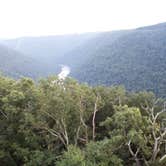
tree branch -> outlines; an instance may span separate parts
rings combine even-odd
[[[128,148],[130,153],[133,157],[136,162],[136,164],[137,166],[141,166],[140,162],[137,156],[140,150],[140,148],[137,148],[136,152],[134,154],[134,152],[131,147],[131,140],[129,140],[128,144]]]
[[[92,134],[93,142],[95,139],[95,132],[96,126],[95,122],[96,114],[98,110],[97,106],[98,108],[97,104],[98,106],[98,97],[97,95],[94,107],[93,117],[92,122],[93,129]]]
[[[8,117],[1,109],[0,112],[7,120],[8,118]]]

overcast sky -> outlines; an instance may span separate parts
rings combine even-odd
[[[166,22],[166,0],[0,0],[0,38],[10,38],[24,36],[33,36],[50,35],[72,33],[78,33],[96,31],[101,31],[123,29],[134,28],[136,27],[154,24],[162,22]]]

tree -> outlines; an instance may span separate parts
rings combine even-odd
[[[60,161],[56,162],[56,165],[59,166],[86,166],[84,153],[77,147],[73,146],[69,146],[68,149],[68,151],[64,152],[64,153],[61,158]]]
[[[137,166],[139,166],[145,164],[145,165],[158,164],[162,163],[165,158],[165,153],[161,158],[157,158],[159,153],[163,153],[163,148],[159,148],[164,144],[164,138],[166,133],[165,128],[162,132],[161,128],[160,121],[157,122],[157,119],[161,113],[165,112],[165,109],[164,109],[156,114],[154,114],[154,109],[151,108],[150,112],[149,112],[148,116],[142,116],[140,111],[138,108],[134,107],[129,107],[126,105],[124,106],[120,106],[116,107],[116,113],[110,118],[108,118],[101,124],[107,127],[109,132],[110,132],[110,139],[113,139],[115,137],[120,136],[124,139],[122,139],[123,144],[122,148],[126,148],[127,145],[128,149],[128,150],[130,154],[135,161]]]

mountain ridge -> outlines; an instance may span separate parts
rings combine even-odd
[[[165,96],[166,92],[166,81],[165,77],[166,71],[166,23],[153,25],[129,30],[123,30],[107,32],[89,33],[73,35],[65,35],[37,37],[21,38],[20,48],[16,47],[18,39],[4,41],[4,44],[33,59],[43,66],[43,70],[39,71],[41,76],[51,74],[57,74],[60,70],[60,64],[66,65],[71,68],[71,76],[82,82],[86,82],[92,85],[118,85],[123,84],[127,89],[132,91],[147,90],[152,91],[158,95]]]

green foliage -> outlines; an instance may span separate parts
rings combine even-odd
[[[106,87],[102,86],[96,87],[91,87],[85,84],[80,84],[76,81],[70,78],[60,82],[57,77],[51,77],[41,80],[37,83],[28,78],[23,78],[18,80],[14,80],[1,76],[0,79],[0,164],[6,166],[14,166],[18,165],[29,166],[55,166],[53,165],[64,166],[68,165],[71,166],[109,166],[138,165],[138,160],[141,166],[148,165],[162,165],[165,161],[165,150],[164,148],[166,136],[164,122],[165,116],[165,107],[161,98],[157,100],[154,94],[146,92],[133,93],[129,93],[122,87]],[[155,155],[154,146],[156,142],[158,148]]]
[[[85,161],[83,152],[78,148],[73,146],[69,146],[67,152],[64,152],[63,156],[62,154],[62,158],[61,161],[57,162],[56,165],[59,166],[79,166],[77,165],[81,166],[85,166]]]
[[[114,165],[118,166],[122,166],[123,161],[116,155],[117,147],[115,149],[114,142],[111,140],[105,139],[105,140],[97,142],[91,142],[88,144],[87,145],[85,152],[86,158],[86,162],[87,160],[90,164],[91,163],[96,166],[114,166]]]

